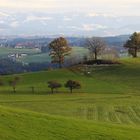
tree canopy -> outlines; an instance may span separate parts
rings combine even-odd
[[[135,33],[132,34],[129,39],[124,45],[124,47],[128,49],[129,55],[130,53],[133,57],[137,57],[138,50],[139,52],[140,50],[140,33],[135,32]]]
[[[48,84],[49,89],[50,88],[52,93],[54,93],[54,89],[56,89],[57,91],[57,89],[62,87],[62,85],[56,81],[49,81]]]
[[[61,68],[63,63],[64,63],[65,57],[66,56],[70,54],[71,49],[68,45],[68,43],[66,39],[62,37],[55,39],[49,44],[49,47],[51,51],[50,50],[50,54],[52,61],[52,63],[57,63],[59,64],[59,68]]]
[[[65,87],[70,89],[71,94],[73,90],[74,89],[80,89],[81,88],[81,84],[77,81],[69,80],[65,83]]]

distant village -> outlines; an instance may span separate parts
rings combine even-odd
[[[38,38],[34,37],[36,38],[0,38],[0,48],[12,48],[16,50],[17,49],[18,51],[13,52],[11,53],[10,51],[7,57],[13,60],[15,60],[26,57],[31,54],[23,52],[19,50],[21,49],[32,49],[32,50],[37,52],[44,53],[48,52],[48,48],[47,46],[49,43],[53,38]],[[119,36],[109,38],[111,37],[104,38],[104,39],[109,47],[107,48],[106,49],[106,53],[110,52],[111,51],[115,52],[115,50],[117,51],[120,56],[127,55],[127,49],[126,51],[123,47],[124,42],[127,40],[128,36]],[[67,38],[70,45],[71,46],[85,47],[84,46],[84,39],[86,38],[70,37],[68,38]]]
[[[14,40],[10,41],[12,40],[0,40],[0,48],[10,48],[15,49],[15,50],[14,54],[13,52],[9,52],[8,56],[7,57],[13,60],[15,60],[25,57],[29,55],[29,54],[26,50],[26,53],[24,53],[21,51],[20,52],[20,48],[22,50],[23,49],[27,50],[25,49],[32,49],[32,50],[37,52],[41,52],[42,48],[41,50],[42,45],[43,47],[45,43],[44,42],[36,41],[38,40],[29,41],[31,40],[27,41],[29,40],[24,41],[20,41],[18,42],[17,40],[17,42]]]

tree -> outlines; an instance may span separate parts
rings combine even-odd
[[[16,88],[18,81],[19,83],[20,78],[19,77],[15,77],[13,80],[9,80],[9,85],[12,86],[14,94],[16,92]]]
[[[80,89],[81,87],[81,85],[78,81],[68,80],[65,85],[66,88],[69,88],[71,93],[73,92],[73,89]]]
[[[0,79],[0,86],[3,86],[4,84],[4,83],[2,79]]]
[[[133,57],[137,57],[138,50],[139,52],[140,50],[140,33],[135,32],[135,33],[132,34],[129,39],[124,45],[124,47],[128,49],[129,55],[130,53]]]
[[[68,45],[68,43],[66,39],[62,37],[58,38],[54,40],[49,44],[49,48],[51,51],[50,50],[50,54],[52,61],[52,63],[57,63],[59,64],[59,68],[62,68],[62,64],[64,63],[65,56],[69,55],[71,50],[71,49]]]
[[[99,54],[101,54],[101,52],[105,47],[106,46],[105,43],[101,38],[97,37],[91,37],[93,38],[88,38],[86,41],[86,45],[85,43],[86,47],[89,49],[92,59],[93,57],[96,61],[97,59]]]
[[[33,86],[29,87],[31,88],[32,93],[35,93],[35,87]]]
[[[62,87],[62,85],[56,81],[49,81],[48,83],[48,87],[51,88],[52,95],[54,93],[54,89],[56,89],[57,91],[57,89]]]

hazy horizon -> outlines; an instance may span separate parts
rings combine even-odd
[[[126,0],[103,0],[105,1],[99,0],[98,1],[92,0],[76,0],[78,1],[70,0],[24,0],[25,1],[17,0],[0,0],[0,35],[54,35],[77,36],[92,36],[90,35],[99,36],[112,36],[126,34],[130,34],[136,31],[140,31],[140,10],[139,8],[140,4],[140,0],[132,0],[134,1]]]

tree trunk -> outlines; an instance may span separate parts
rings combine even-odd
[[[97,60],[97,51],[95,51],[95,60]]]
[[[73,92],[73,88],[71,86],[70,91],[71,94]]]
[[[34,91],[34,87],[30,88],[32,89],[32,93],[36,92]]]
[[[17,88],[13,87],[13,92],[16,93],[16,89]]]
[[[62,65],[60,61],[59,64],[59,68],[62,68]]]
[[[137,48],[135,46],[134,51],[134,56],[132,57],[136,58],[137,56]]]
[[[51,89],[52,95],[54,92],[53,88],[52,87]]]

